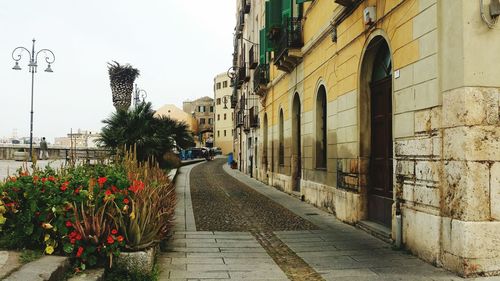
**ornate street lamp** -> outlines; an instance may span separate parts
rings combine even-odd
[[[32,77],[31,82],[31,100],[30,123],[30,156],[29,158],[32,163],[33,159],[33,105],[34,83],[34,75],[37,71],[38,62],[38,58],[39,54],[43,53],[45,57],[45,60],[48,65],[44,72],[53,72],[51,65],[55,60],[55,55],[51,50],[47,49],[42,49],[35,53],[35,38],[32,41],[32,51],[30,52],[27,48],[23,47],[17,47],[13,50],[12,55],[13,60],[15,61],[15,66],[11,69],[17,70],[21,70],[21,67],[19,65],[19,61],[21,60],[23,52],[26,51],[29,56],[29,62],[28,67]]]
[[[142,102],[145,102],[145,98],[147,97],[147,93],[145,90],[137,88],[137,84],[135,84],[134,99],[134,105],[136,108],[141,101],[139,100],[142,99]]]

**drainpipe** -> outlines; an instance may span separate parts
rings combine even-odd
[[[402,246],[402,230],[403,232],[402,225],[402,220],[401,209],[399,200],[396,200],[396,231],[395,244],[396,248],[400,249]]]

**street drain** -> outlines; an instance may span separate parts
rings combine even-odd
[[[309,216],[320,215],[318,213],[306,213],[305,215]]]

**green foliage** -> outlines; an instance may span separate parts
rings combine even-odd
[[[39,251],[35,251],[26,249],[21,252],[19,259],[22,264],[25,264],[36,260],[42,257],[42,253]]]
[[[110,118],[103,120],[104,126],[98,141],[102,145],[116,150],[126,147],[136,147],[137,151],[137,159],[140,161],[145,161],[151,158],[161,160],[165,153],[172,150],[176,145],[183,147],[188,147],[194,144],[192,135],[186,123],[177,121],[163,116],[158,118],[154,117],[155,112],[152,108],[151,102],[139,104],[136,108],[128,111],[119,111],[114,113]]]
[[[127,153],[124,161],[111,165],[79,166],[66,168],[58,171],[48,168],[42,171],[35,169],[33,174],[19,170],[19,175],[11,177],[0,184],[0,213],[3,217],[0,232],[0,248],[36,249],[47,254],[56,253],[71,256],[78,270],[84,270],[89,267],[106,264],[112,267],[113,259],[123,250],[135,250],[154,246],[165,237],[170,228],[174,210],[175,193],[173,186],[163,170],[156,166],[137,162],[136,155]]]
[[[130,64],[120,65],[118,62],[114,61],[112,63],[108,63],[108,72],[110,79],[111,82],[126,83],[133,83],[135,79],[139,76],[140,73],[138,69],[133,68]]]

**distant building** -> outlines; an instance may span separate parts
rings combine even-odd
[[[230,79],[225,72],[218,75],[214,78],[214,98],[215,102],[214,123],[214,146],[221,148],[223,155],[233,151],[233,128],[234,120],[233,109],[231,109],[231,99],[232,89],[230,86]]]
[[[204,146],[205,140],[211,135],[213,135],[214,117],[214,100],[207,96],[200,98],[193,101],[183,101],[183,111],[193,116],[197,120],[198,126],[197,136],[195,138],[198,146]]]
[[[87,131],[78,129],[76,133],[70,133],[65,137],[55,137],[55,145],[66,147],[78,147],[83,148],[87,147],[89,148],[93,148],[97,147],[96,141],[101,135],[97,132]]]
[[[179,121],[185,122],[188,126],[189,130],[193,132],[193,134],[197,134],[198,132],[198,123],[196,119],[190,114],[186,112],[185,112],[176,106],[172,104],[166,104],[158,109],[155,114],[155,116],[166,116],[172,119]]]

